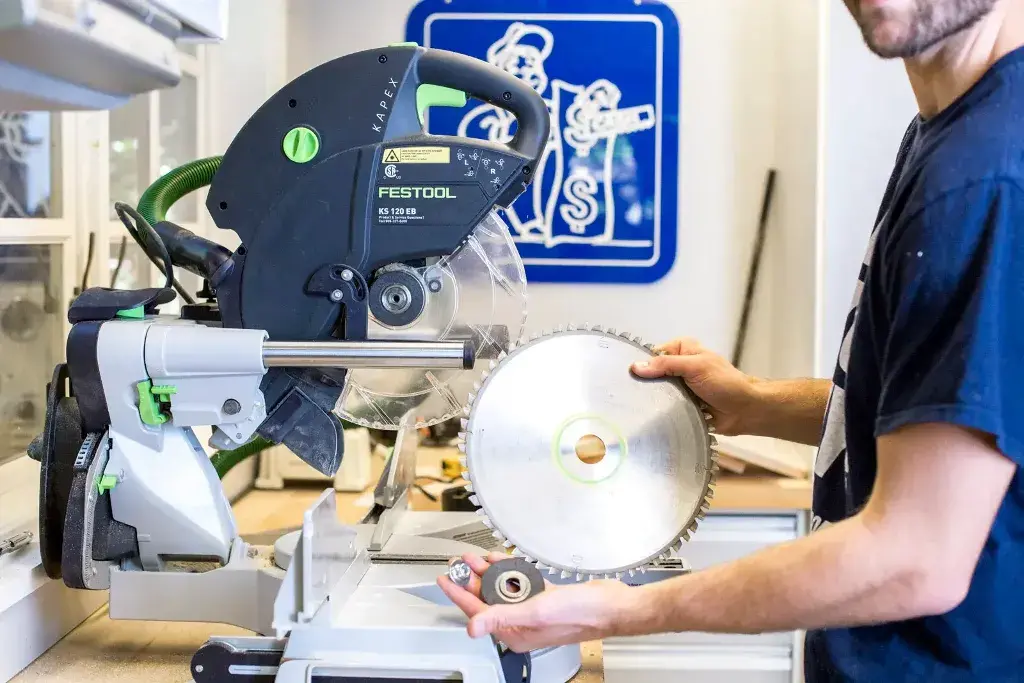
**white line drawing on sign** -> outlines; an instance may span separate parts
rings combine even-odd
[[[617,137],[654,128],[658,122],[654,104],[618,108],[623,93],[615,83],[601,77],[588,85],[572,84],[560,79],[550,79],[544,65],[555,46],[554,34],[544,26],[513,21],[499,40],[489,46],[486,54],[488,62],[523,80],[544,97],[551,117],[551,131],[548,145],[534,170],[535,181],[529,190],[533,212],[533,219],[523,220],[512,206],[506,211],[517,242],[542,244],[547,247],[568,243],[650,249],[653,241],[615,239],[616,204],[622,197],[616,197],[613,175]],[[472,137],[468,130],[474,126],[482,130],[490,141],[508,144],[512,138],[511,129],[515,121],[513,114],[488,104],[481,104],[466,114],[459,124],[457,135]],[[628,222],[637,226],[643,219],[643,208],[635,196],[623,214]],[[604,159],[596,165],[588,157],[597,144],[605,144]],[[556,216],[567,225],[568,233],[555,231]],[[603,222],[594,225],[603,211]]]

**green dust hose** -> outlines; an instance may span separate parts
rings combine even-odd
[[[218,475],[221,479],[233,468],[248,458],[259,453],[268,448],[274,445],[274,443],[261,437],[257,437],[256,439],[236,449],[225,451],[218,451],[211,457],[211,461]]]
[[[189,193],[211,184],[215,173],[222,160],[222,156],[215,156],[187,163],[165,174],[147,188],[140,199],[137,210],[152,226],[164,220],[171,206],[177,201]]]

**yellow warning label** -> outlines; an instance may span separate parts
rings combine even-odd
[[[383,163],[419,163],[446,164],[450,163],[450,148],[446,147],[404,147],[385,149]]]

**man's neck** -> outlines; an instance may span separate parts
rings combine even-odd
[[[996,5],[986,17],[973,26],[945,40],[919,56],[903,60],[923,119],[929,119],[941,112],[969,90],[997,60],[1024,44],[1024,0],[1005,0]]]

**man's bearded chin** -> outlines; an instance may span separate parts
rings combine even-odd
[[[845,0],[847,6],[856,19],[866,44],[877,56],[887,59],[897,58],[906,59],[917,57],[951,37],[970,28],[987,15],[998,0],[909,0],[903,3],[892,3],[898,6],[865,7],[857,0]]]

